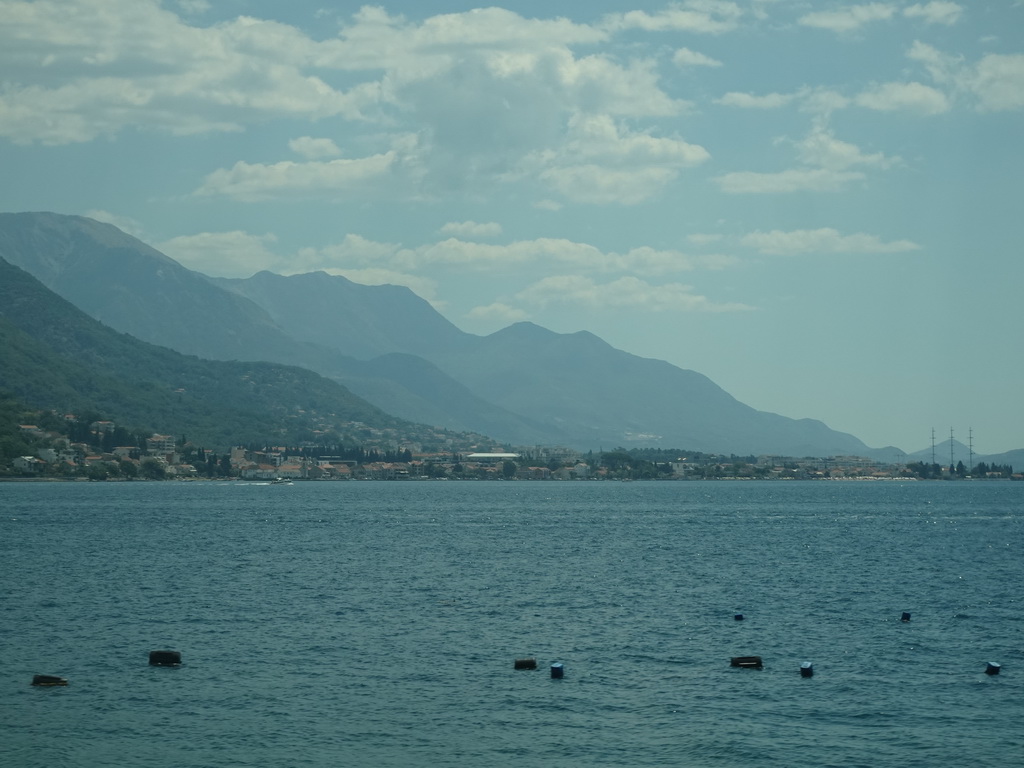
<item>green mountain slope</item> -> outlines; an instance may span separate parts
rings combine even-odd
[[[73,412],[93,409],[131,429],[184,435],[210,448],[249,442],[295,442],[312,437],[317,430],[351,438],[355,421],[376,429],[404,429],[415,432],[415,427],[385,414],[336,383],[304,369],[273,364],[208,361],[184,355],[118,333],[91,318],[50,291],[24,271],[0,259],[0,387],[31,406]]]

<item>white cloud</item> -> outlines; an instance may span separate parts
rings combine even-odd
[[[797,156],[804,166],[777,172],[729,172],[713,179],[724,192],[732,194],[768,194],[802,192],[837,192],[854,182],[867,178],[864,173],[853,168],[863,166],[885,169],[898,162],[899,157],[889,157],[882,153],[865,154],[854,144],[837,139],[822,118],[816,118],[808,135],[794,144]]]
[[[722,62],[701,53],[693,51],[687,48],[679,48],[673,55],[672,60],[675,65],[682,67],[694,66],[717,67],[723,66]]]
[[[570,122],[567,140],[559,153],[550,152],[538,153],[527,159],[526,166],[553,189],[572,201],[598,204],[615,203],[630,205],[639,203],[657,194],[678,176],[680,170],[705,162],[711,157],[705,148],[677,138],[665,138],[621,129],[608,115],[577,115]]]
[[[713,34],[718,34],[735,29],[743,11],[736,3],[717,0],[690,0],[686,2],[677,4],[653,14],[640,10],[635,10],[606,16],[603,23],[604,28],[615,31],[636,29],[651,32],[675,32],[682,31]]]
[[[520,265],[528,263],[564,263],[593,268],[600,267],[607,257],[599,250],[593,246],[564,239],[552,238],[518,241],[505,245],[479,243],[451,238],[416,250],[416,261],[419,266],[427,264],[445,264],[489,270],[505,265]]]
[[[805,168],[801,169],[791,169],[779,172],[732,172],[716,177],[716,181],[723,192],[734,194],[761,194],[790,193],[803,191],[820,192],[834,192],[842,189],[852,182],[865,179],[865,175],[860,172],[838,171],[820,168]]]
[[[341,242],[320,248],[304,248],[299,250],[292,259],[293,270],[297,272],[317,271],[321,269],[331,272],[358,270],[369,270],[378,275],[383,274],[405,273],[415,268],[418,260],[414,251],[392,243],[373,241],[356,234],[348,233]]]
[[[946,54],[923,42],[915,40],[906,54],[909,59],[922,63],[935,81],[939,83],[946,83],[952,81],[956,76],[962,65],[962,57]]]
[[[935,88],[915,82],[905,83],[891,83],[874,85],[857,96],[854,101],[860,106],[879,111],[889,111],[904,110],[918,112],[928,115],[940,114],[949,110],[950,104],[945,94]]]
[[[717,104],[742,108],[759,109],[776,109],[790,104],[799,94],[790,94],[772,93],[759,96],[753,94],[737,92],[730,92],[714,100]]]
[[[845,109],[849,104],[849,99],[837,91],[826,88],[815,88],[802,91],[798,94],[801,98],[800,107],[801,111],[825,117],[838,110]]]
[[[337,66],[380,67],[384,72],[381,82],[381,103],[393,106],[387,118],[416,122],[420,144],[417,158],[422,163],[424,192],[429,195],[436,190],[469,189],[485,193],[490,186],[548,174],[545,183],[572,198],[571,176],[587,175],[586,170],[562,171],[573,165],[604,166],[607,158],[579,157],[579,115],[600,116],[609,120],[670,117],[687,108],[687,102],[670,97],[659,85],[658,62],[652,58],[617,59],[599,52],[577,57],[569,45],[604,41],[608,32],[559,20],[540,22],[494,8],[435,17],[415,25],[364,9],[342,33],[343,45],[337,52]],[[616,202],[614,196],[600,195],[601,201]],[[624,199],[636,199],[637,193],[629,192]]]
[[[341,159],[300,163],[284,161],[273,164],[250,164],[239,160],[231,169],[220,169],[208,175],[195,194],[202,195],[219,195],[250,202],[292,195],[306,196],[315,194],[344,195],[356,192],[366,194],[366,184],[388,176],[396,162],[396,152],[389,152],[359,159]]]
[[[592,245],[561,238],[541,238],[515,241],[507,244],[482,243],[453,237],[412,248],[369,240],[358,235],[348,234],[341,243],[317,249],[303,249],[289,259],[290,271],[341,270],[366,269],[395,271],[407,274],[437,266],[454,267],[460,271],[477,270],[495,274],[505,271],[520,274],[525,265],[548,269],[554,265],[595,273],[630,273],[657,275],[728,268],[736,262],[735,257],[719,254],[689,254],[675,250],[659,250],[643,245],[625,252],[603,251]]]
[[[950,26],[958,21],[963,11],[962,7],[956,3],[938,0],[922,4],[918,3],[907,7],[903,10],[903,15],[909,18],[919,18],[930,24],[942,24]]]
[[[529,318],[528,312],[501,302],[496,302],[489,305],[475,307],[468,312],[466,316],[469,320],[482,321],[502,326],[526,320]]]
[[[500,7],[477,8],[466,12],[434,15],[417,24],[398,16],[389,16],[382,7],[364,6],[352,16],[353,22],[342,27],[339,36],[341,43],[328,49],[331,55],[323,63],[351,70],[392,70],[401,77],[434,77],[438,71],[454,64],[459,52],[469,46],[484,51],[502,54],[509,51],[523,53],[543,51],[555,46],[598,43],[607,39],[607,31],[583,24],[576,24],[563,17],[551,19],[530,19]]]
[[[556,77],[550,86],[542,81],[539,85],[554,92],[563,102],[562,109],[570,108],[587,113],[632,116],[667,116],[676,114],[689,105],[685,101],[672,99],[658,85],[657,63],[652,59],[634,59],[623,65],[604,55],[591,55],[577,59],[564,51],[554,52],[549,63],[538,70],[549,81],[548,69]]]
[[[568,153],[580,158],[601,158],[630,166],[649,164],[674,167],[694,166],[704,162],[710,158],[709,153],[701,146],[688,143],[678,138],[658,138],[645,133],[623,130],[607,115],[575,116],[570,124],[569,137],[566,147]]]
[[[837,139],[823,120],[816,120],[809,134],[796,144],[799,158],[806,164],[836,171],[843,171],[853,166],[862,165],[886,168],[897,162],[900,158],[890,158],[881,153],[865,154],[854,144]]]
[[[133,126],[180,135],[238,129],[273,114],[317,118],[335,115],[358,116],[361,103],[369,97],[357,88],[350,95],[332,89],[318,76],[306,71],[321,45],[287,25],[244,18],[208,27],[191,26],[153,0],[107,0],[101,3],[9,0],[4,3],[0,53],[6,84],[0,102],[0,135],[25,143],[59,144],[88,141]]]
[[[920,246],[908,240],[884,242],[876,236],[863,233],[843,235],[833,228],[822,228],[814,230],[774,231],[766,232],[757,231],[743,236],[740,241],[742,245],[753,248],[764,254],[779,255],[790,255],[808,253],[894,253],[918,250]]]
[[[114,225],[119,229],[126,233],[138,238],[142,239],[145,233],[143,225],[133,218],[117,215],[104,210],[93,209],[85,212],[83,215],[94,220]]]
[[[868,4],[843,6],[834,10],[813,12],[800,17],[797,22],[801,25],[824,29],[839,33],[846,33],[856,31],[868,23],[890,19],[894,14],[896,10],[895,6],[889,3],[866,3]]]
[[[796,103],[801,111],[825,117],[834,111],[846,108],[849,104],[849,99],[833,89],[821,87],[802,87],[795,91],[788,93],[775,92],[761,95],[741,92],[729,92],[713,100],[715,104],[745,109],[758,109],[763,110],[778,109]]]
[[[358,235],[348,234],[342,243],[319,249],[303,249],[297,256],[304,272],[319,269],[349,269],[356,268],[389,269],[407,273],[439,265],[453,266],[460,270],[475,269],[491,272],[503,266],[516,267],[529,263],[551,264],[560,263],[598,269],[606,264],[609,257],[593,246],[564,239],[539,239],[514,242],[506,245],[485,243],[449,238],[439,242],[408,248],[395,244],[372,241]]]
[[[286,24],[244,17],[204,27],[189,23],[152,0],[107,0],[101,3],[5,0],[0,40],[0,60],[6,85],[0,96],[0,135],[19,141],[57,144],[86,141],[134,126],[181,134],[237,130],[274,116],[383,121],[413,115],[433,145],[442,145],[460,115],[443,108],[430,111],[436,97],[447,93],[449,104],[479,105],[478,115],[491,115],[491,123],[476,126],[496,144],[532,139],[536,145],[523,148],[519,154],[551,142],[544,130],[578,110],[633,116],[674,114],[685,105],[668,97],[659,86],[655,62],[641,59],[620,63],[605,55],[574,56],[568,46],[603,42],[608,31],[559,19],[528,19],[498,7],[434,16],[415,24],[368,6],[354,15],[336,38],[317,40]],[[534,121],[509,120],[493,107],[504,102],[514,111],[533,106]],[[327,83],[338,72],[347,73],[347,92]],[[452,147],[461,148],[461,134],[454,133]],[[188,9],[202,11],[204,3],[187,4]],[[486,129],[505,125],[504,133]]]
[[[480,223],[473,221],[467,221],[463,222],[449,222],[443,225],[439,231],[443,234],[452,235],[456,237],[468,237],[483,238],[494,237],[500,235],[502,231],[501,225],[495,222]]]
[[[280,271],[288,263],[269,249],[278,239],[272,234],[252,235],[242,231],[228,231],[181,236],[156,244],[156,248],[188,268],[213,277],[248,277],[262,270]]]
[[[1005,55],[997,54],[990,54],[983,57],[973,69],[965,76],[965,84],[978,99],[979,109],[986,111],[1003,111],[1024,109],[1024,55],[1020,54]]]
[[[328,138],[315,138],[307,136],[303,136],[289,141],[289,148],[294,152],[308,159],[318,159],[330,157],[336,157],[341,155],[341,151],[334,142],[334,141]]]
[[[716,303],[704,296],[694,293],[691,286],[678,283],[655,285],[631,276],[623,277],[608,283],[600,284],[587,277],[579,275],[563,275],[544,278],[516,295],[518,300],[539,306],[566,305],[602,310],[641,309],[650,312],[730,312],[751,310],[750,306],[738,303]]]
[[[915,41],[907,53],[907,57],[922,64],[936,82],[946,86],[959,96],[974,97],[977,109],[984,112],[1005,111],[1024,109],[1024,54],[987,54],[973,65],[965,62],[963,57],[946,53],[920,41]]]
[[[677,177],[677,172],[670,167],[611,168],[594,164],[581,164],[552,168],[542,172],[538,177],[551,188],[570,200],[579,203],[636,205],[656,195],[667,185]]]
[[[570,45],[592,45],[606,40],[608,31],[560,19],[527,19],[505,9],[493,7],[430,17],[417,25],[398,17],[388,17],[384,10],[365,7],[341,30],[340,41],[319,64],[352,71],[385,72],[380,86],[385,98],[426,110],[440,98],[445,112],[462,102],[463,109],[472,109],[476,99],[483,99],[477,110],[505,100],[511,108],[532,97],[557,108],[555,112],[578,108],[620,114],[673,114],[679,109],[658,86],[654,62],[636,60],[623,65],[603,55],[573,56]],[[467,90],[479,91],[475,97],[468,97]]]
[[[772,93],[761,95],[738,92],[730,92],[716,99],[715,103],[727,106],[751,109],[776,109],[798,102],[802,111],[823,115],[847,106],[849,100],[836,91],[825,88],[814,88],[804,87],[790,93]]]

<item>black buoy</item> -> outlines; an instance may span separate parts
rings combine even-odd
[[[988,662],[985,670],[986,674],[991,675],[997,675],[1000,673],[1001,665],[995,662]]]
[[[733,657],[730,662],[732,667],[759,669],[763,667],[761,656],[742,656],[740,657]]]
[[[68,682],[67,679],[53,675],[34,675],[31,685],[42,687],[67,686]]]
[[[535,658],[519,658],[514,660],[514,670],[533,670],[537,669],[537,663]]]
[[[904,622],[909,622],[911,619],[911,614],[908,612],[903,612],[901,617],[901,621]]]
[[[552,679],[559,679],[563,678],[564,674],[564,665],[561,663],[553,663],[550,667],[550,674]]]
[[[813,665],[810,661],[806,661],[801,663],[800,668],[800,673],[802,677],[812,677],[814,673]]]
[[[734,620],[739,621],[745,620],[744,619],[744,615],[740,613],[738,613],[734,615]]]
[[[165,650],[155,650],[149,652],[149,664],[156,666],[179,666],[181,663],[181,653],[177,651]]]

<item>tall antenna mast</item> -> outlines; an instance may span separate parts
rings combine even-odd
[[[932,465],[935,465],[935,431],[934,426],[931,431],[931,461]]]
[[[968,471],[973,473],[973,429],[969,427],[969,462]]]
[[[954,465],[954,440],[953,429],[951,426],[950,431],[950,467],[951,475]]]

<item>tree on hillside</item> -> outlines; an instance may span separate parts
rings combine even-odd
[[[600,459],[600,463],[611,471],[618,471],[630,468],[633,462],[632,458],[629,453],[620,448],[610,452],[602,453]]]
[[[163,480],[166,475],[166,471],[164,467],[160,462],[153,458],[147,458],[142,460],[140,467],[141,474],[144,479],[153,480]]]

